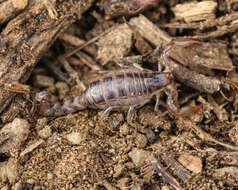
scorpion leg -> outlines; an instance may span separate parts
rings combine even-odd
[[[132,117],[135,112],[135,108],[141,105],[132,105],[134,106],[130,106],[127,114],[127,123],[131,125],[131,126],[135,126],[134,125],[132,122]]]
[[[164,61],[166,65],[165,70],[164,72],[168,72],[170,71],[169,64],[170,66],[167,54],[170,49],[175,45],[176,46],[182,46],[184,47],[189,46],[194,44],[201,45],[202,45],[202,42],[194,40],[185,40],[183,41],[176,40],[172,41],[167,45],[163,51],[162,56]]]
[[[178,102],[178,95],[177,91],[173,85],[169,85],[168,87],[167,85],[165,92],[167,95],[167,103],[169,110],[170,111],[176,116],[189,116],[190,114],[198,112],[202,107],[202,104],[197,106],[187,106],[180,108],[179,109]]]
[[[109,107],[105,110],[104,111],[101,116],[101,118],[102,120],[107,117],[112,110],[116,110],[120,108],[119,106],[111,106]]]
[[[156,103],[154,109],[155,112],[158,112],[159,110],[159,104],[160,96],[160,92],[156,94]]]

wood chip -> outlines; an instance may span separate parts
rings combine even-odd
[[[193,22],[206,20],[211,19],[215,19],[215,15],[214,13],[217,6],[217,2],[211,1],[203,1],[201,2],[187,2],[183,4],[179,4],[177,5],[173,8],[172,9],[177,19],[183,19],[187,22]]]
[[[202,171],[202,160],[198,157],[191,155],[187,153],[186,153],[182,155],[178,158],[178,161],[186,168],[191,171],[195,173],[201,173]]]

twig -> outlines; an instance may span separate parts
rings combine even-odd
[[[63,56],[66,58],[67,58],[73,55],[77,52],[84,48],[90,44],[95,42],[96,41],[101,37],[113,30],[116,26],[114,26],[110,28],[99,35],[93,38],[82,45],[76,48],[75,49],[65,53]]]
[[[182,190],[182,188],[175,178],[172,176],[167,172],[166,171],[164,167],[159,163],[155,157],[151,156],[150,156],[147,161],[157,173],[161,175],[166,182],[167,182],[177,190]]]
[[[238,147],[237,147],[223,143],[215,139],[207,133],[205,132],[197,126],[190,121],[190,120],[182,118],[181,116],[179,119],[179,120],[183,122],[194,131],[197,135],[199,137],[204,141],[209,141],[222,146],[232,150],[238,151]]]

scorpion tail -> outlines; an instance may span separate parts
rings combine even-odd
[[[83,105],[82,96],[76,96],[73,98],[65,100],[62,102],[55,101],[55,100],[54,96],[45,91],[43,91],[36,94],[35,98],[37,102],[38,113],[43,116],[61,116],[81,110],[86,109],[86,106]]]

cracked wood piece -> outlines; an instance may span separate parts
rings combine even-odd
[[[2,34],[7,36],[8,42],[8,48],[5,54],[0,56],[0,95],[0,113],[7,107],[16,94],[16,93],[4,90],[4,84],[16,81],[24,84],[30,76],[33,69],[36,64],[46,50],[50,47],[60,34],[74,22],[77,17],[80,18],[83,13],[91,6],[94,0],[80,0],[72,2],[73,1],[61,1],[56,3],[57,11],[59,14],[57,20],[51,18],[50,15],[45,14],[44,8],[46,9],[45,5],[41,1],[43,0],[32,0],[26,10],[15,18],[11,20],[3,30]]]
[[[210,1],[194,2],[188,2],[181,4],[176,5],[173,9],[172,7],[172,9],[177,19],[183,18],[186,22],[194,22],[204,20],[208,20],[215,19],[215,10],[217,6],[217,2],[208,0]]]

